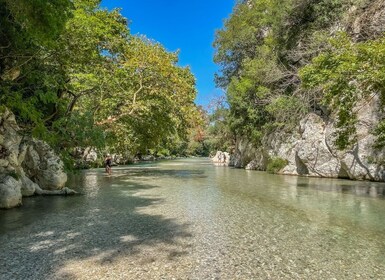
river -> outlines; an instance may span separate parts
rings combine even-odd
[[[112,168],[114,173],[109,177],[100,169],[87,170],[71,177],[69,185],[84,194],[76,197],[38,197],[24,198],[22,207],[0,212],[0,279],[385,279],[385,184],[380,183],[274,175],[261,172],[214,166],[207,159],[184,159]]]

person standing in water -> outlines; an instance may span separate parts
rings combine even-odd
[[[105,166],[106,174],[107,172],[110,176],[112,173],[112,159],[110,155],[108,153],[107,156],[105,159]]]

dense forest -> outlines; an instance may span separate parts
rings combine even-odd
[[[271,139],[270,135],[284,135],[296,129],[301,119],[311,111],[325,120],[334,119],[336,129],[333,138],[339,150],[347,149],[356,143],[357,104],[365,100],[369,100],[376,95],[381,101],[382,111],[385,98],[385,38],[384,5],[383,1],[354,0],[289,0],[285,1],[271,0],[247,0],[239,1],[230,17],[226,20],[222,29],[217,31],[214,46],[216,50],[214,59],[221,69],[216,78],[217,85],[225,90],[227,105],[220,106],[218,122],[222,148],[229,149],[235,146],[236,139],[246,138],[256,146],[266,146]],[[376,137],[376,148],[382,148],[385,143],[385,121],[381,119],[372,132]]]
[[[93,148],[100,152],[102,159],[105,152],[122,154],[127,156],[141,153],[186,154],[188,147],[187,142],[192,131],[202,123],[202,115],[194,103],[196,94],[195,79],[189,68],[177,66],[178,53],[169,52],[161,45],[145,37],[131,34],[128,25],[128,20],[122,16],[118,10],[109,11],[101,8],[99,0],[56,0],[52,1],[38,0],[0,0],[0,103],[3,109],[8,108],[14,113],[22,134],[44,140],[58,151],[69,167],[75,156],[75,151],[87,148]]]

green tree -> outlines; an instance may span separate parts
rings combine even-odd
[[[69,158],[73,148],[92,147],[103,148],[107,144],[109,149],[119,152],[129,152],[144,151],[164,145],[169,147],[186,139],[186,132],[198,116],[198,111],[194,103],[196,93],[194,77],[189,69],[177,66],[178,54],[168,52],[159,44],[140,36],[131,36],[125,19],[118,10],[108,11],[100,8],[100,1],[96,0],[12,1],[0,0],[0,32],[2,39],[0,49],[0,102],[14,111],[24,132],[45,140],[62,152],[63,156]]]
[[[356,106],[360,100],[365,100],[374,93],[379,93],[383,104],[385,99],[385,38],[356,43],[351,40],[346,33],[339,33],[339,35],[329,41],[330,45],[327,51],[323,52],[313,59],[312,63],[301,69],[300,74],[304,87],[321,91],[323,97],[322,102],[325,106],[329,106],[333,111],[337,113],[337,123],[338,133],[336,141],[339,148],[343,149],[356,141],[355,137],[357,117],[357,110]],[[383,129],[383,124],[381,123],[376,131],[380,141],[385,133]]]
[[[348,22],[347,15],[352,13],[350,8],[354,5],[358,6],[366,1],[354,0],[320,0],[316,1],[300,0],[277,1],[273,0],[249,0],[238,2],[231,16],[225,23],[223,28],[217,32],[214,44],[216,50],[214,61],[219,64],[221,70],[217,77],[217,85],[225,89],[229,108],[227,123],[233,133],[238,137],[247,138],[257,145],[268,144],[264,142],[272,132],[279,133],[290,132],[307,112],[312,111],[322,115],[329,114],[328,110],[329,102],[334,102],[338,108],[342,103],[331,100],[325,92],[318,90],[317,86],[301,85],[300,69],[311,62],[313,58],[323,54],[329,50],[328,38],[336,35],[335,28]],[[342,134],[352,135],[354,124],[354,118],[350,118],[350,110],[355,101],[352,94],[346,94],[344,104],[339,111],[340,127]],[[314,81],[321,78],[312,74],[322,76],[321,70],[325,59],[318,63],[314,61],[311,67],[302,71],[302,80]],[[344,79],[341,74],[341,79],[334,84],[346,89],[354,87],[351,80]],[[335,77],[331,75],[323,77],[326,85],[328,78],[331,82]],[[337,64],[345,58],[339,57],[333,61]],[[315,68],[319,69],[311,72]]]

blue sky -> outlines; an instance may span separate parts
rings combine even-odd
[[[213,62],[213,57],[214,51],[212,44],[214,38],[215,30],[222,27],[224,19],[229,17],[236,0],[165,0],[161,1],[157,0],[102,0],[102,6],[109,9],[116,8],[122,8],[121,12],[130,22],[129,26],[132,34],[142,34],[161,43],[167,50],[172,51],[180,50],[179,63],[182,67],[189,65],[197,80],[198,95],[196,101],[197,104],[206,106],[213,97],[221,95],[223,91],[215,88],[214,77],[214,73],[218,71],[218,67]]]

